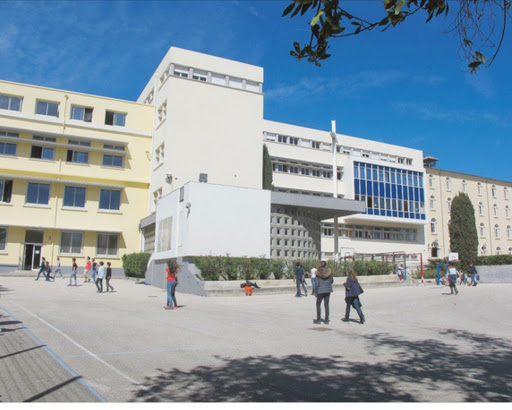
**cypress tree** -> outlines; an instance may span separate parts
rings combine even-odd
[[[462,270],[468,272],[470,264],[476,262],[478,251],[478,237],[475,218],[475,211],[472,203],[468,195],[460,192],[452,201],[451,212],[451,219],[449,227],[450,239],[450,247],[452,252],[458,252]]]
[[[266,190],[274,190],[273,181],[273,176],[272,165],[270,157],[267,146],[264,143],[263,150],[263,189]]]

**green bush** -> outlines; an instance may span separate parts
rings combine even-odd
[[[147,269],[147,265],[151,255],[150,253],[133,253],[131,254],[125,254],[122,256],[123,268],[125,272],[126,276],[131,277],[140,278],[144,278]]]
[[[273,259],[271,261],[270,259],[272,272],[274,274],[274,278],[278,280],[283,278],[285,275],[285,268],[286,264],[283,260]]]

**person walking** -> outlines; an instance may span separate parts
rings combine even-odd
[[[92,269],[92,263],[90,259],[90,256],[87,256],[87,259],[86,264],[84,270],[84,283],[86,283],[90,281],[89,277],[88,276],[89,271]]]
[[[316,280],[317,266],[314,262],[310,271],[311,281],[312,289],[312,293],[315,294],[315,286]]]
[[[35,280],[35,281],[39,280],[39,278],[41,274],[42,273],[46,280],[46,281],[50,281],[49,280],[45,272],[46,270],[46,262],[45,257],[42,257],[42,259],[39,267],[39,271]]]
[[[299,261],[298,263],[297,261],[295,272],[295,278],[297,290],[296,297],[299,297],[298,298],[302,296],[301,291],[301,284],[304,291],[306,297],[307,295],[307,290],[304,283],[304,277],[305,273],[303,268]]]
[[[458,292],[456,285],[457,280],[458,272],[454,265],[450,264],[448,267],[448,280],[452,296],[455,293],[457,296]]]
[[[96,285],[97,287],[96,278],[97,273],[98,265],[96,262],[94,257],[92,260],[92,277],[93,281]]]
[[[477,271],[476,266],[475,268],[474,264],[470,264],[471,282],[471,286],[477,286],[477,282],[476,279],[478,274]]]
[[[106,268],[104,266],[104,262],[102,261],[100,261],[99,266],[100,264],[97,276],[96,285],[97,283],[97,291],[98,293],[102,293],[103,291],[103,280],[105,276],[106,272]]]
[[[77,286],[77,272],[78,266],[76,262],[76,258],[73,258],[72,261],[73,261],[72,268],[70,276],[70,282],[68,285],[68,286],[72,286],[72,279],[74,278],[75,285],[73,286]]]
[[[48,260],[47,262],[46,260],[46,265],[45,269],[47,277],[47,280],[53,279],[54,282],[55,280],[55,278],[50,276],[52,271],[51,267]]]
[[[168,261],[167,266],[166,272],[167,280],[167,304],[163,307],[166,309],[170,309],[175,310],[178,308],[176,299],[175,295],[175,291],[177,284],[177,280],[178,274],[180,267],[178,263],[174,261]]]
[[[321,308],[322,300],[324,303],[325,316],[324,323],[329,325],[329,307],[330,295],[333,291],[333,282],[332,271],[326,267],[326,261],[322,261],[320,267],[316,272],[316,276],[315,287],[314,293],[316,297],[316,306],[317,318],[313,321],[316,325],[322,322],[321,315]]]
[[[107,286],[106,292],[110,292],[109,291],[110,288],[111,292],[114,292],[114,288],[110,285],[110,282],[112,274],[111,262],[107,262],[106,275],[106,288]]]
[[[346,288],[345,295],[346,309],[345,316],[341,321],[348,322],[349,320],[351,307],[354,307],[358,314],[360,319],[360,324],[365,324],[365,317],[363,313],[361,308],[361,304],[358,296],[364,292],[358,281],[357,276],[355,272],[352,268],[348,268],[347,273],[347,279],[344,284],[345,290]]]
[[[59,256],[57,259],[57,263],[55,273],[54,278],[58,275],[56,274],[60,274],[60,275],[62,279],[63,277],[61,270],[61,264]]]

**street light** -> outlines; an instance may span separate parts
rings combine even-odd
[[[338,138],[336,134],[336,121],[332,119],[331,124],[331,130],[330,135],[332,139],[332,159],[333,193],[333,197],[338,198],[337,168],[337,148]],[[334,252],[336,261],[338,261],[339,244],[338,241],[338,218],[336,215],[334,218]]]

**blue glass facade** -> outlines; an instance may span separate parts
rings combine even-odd
[[[425,196],[423,184],[423,173],[419,172],[399,169],[378,165],[354,162],[354,171],[355,199],[365,201],[367,204],[365,214],[376,216],[381,216],[422,220],[426,220],[425,205]]]

